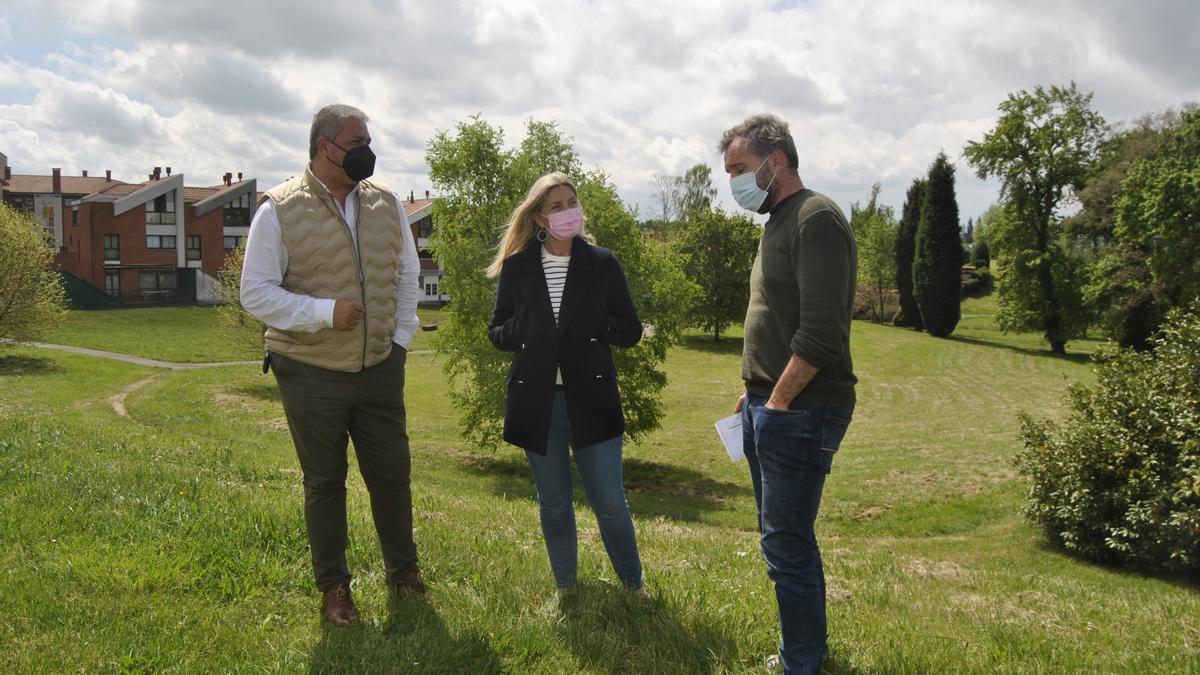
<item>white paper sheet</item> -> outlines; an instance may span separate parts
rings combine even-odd
[[[726,451],[735,463],[744,457],[743,447],[742,414],[739,412],[714,422],[716,429]]]

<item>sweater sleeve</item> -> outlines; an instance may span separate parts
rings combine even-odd
[[[791,352],[818,368],[826,368],[841,359],[848,343],[850,317],[846,311],[846,289],[855,282],[849,277],[853,272],[851,261],[852,251],[848,236],[835,214],[828,210],[820,210],[806,218],[798,227],[791,242],[792,259],[795,266],[793,272],[799,296],[799,322],[790,342]]]

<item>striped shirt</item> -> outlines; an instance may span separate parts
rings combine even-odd
[[[557,325],[563,292],[565,285],[571,255],[563,256],[558,256],[550,254],[543,245],[541,253],[542,263],[553,314]]]
[[[564,256],[551,255],[543,245],[541,251],[542,263],[552,310],[557,326],[560,310],[561,300],[565,286],[570,259],[570,255]],[[563,385],[561,369],[556,369],[556,385]]]

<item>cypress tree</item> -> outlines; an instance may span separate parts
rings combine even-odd
[[[988,244],[985,239],[979,239],[974,246],[972,256],[972,263],[977,267],[988,267],[990,264],[990,256]]]
[[[893,320],[894,325],[923,330],[924,326],[913,292],[913,266],[916,235],[919,223],[923,191],[925,186],[925,181],[919,178],[914,180],[907,192],[898,229],[895,251],[896,263],[896,284],[899,302],[899,308]]]
[[[954,168],[943,152],[939,154],[929,172],[923,196],[915,249],[913,268],[914,294],[927,332],[936,337],[945,337],[953,331],[960,317],[961,259],[962,247],[954,185]]]

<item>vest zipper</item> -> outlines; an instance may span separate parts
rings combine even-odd
[[[360,285],[360,293],[363,310],[362,320],[363,338],[362,352],[360,369],[365,369],[368,344],[368,321],[367,302],[365,280],[365,275],[361,258],[361,232],[357,232],[358,236],[351,237],[355,244],[355,250],[356,260]],[[362,206],[360,198],[359,210]],[[360,214],[356,211],[356,216]]]
[[[360,297],[363,308],[361,325],[363,332],[363,341],[360,362],[360,370],[365,368],[368,343],[368,321],[367,302],[365,286],[365,276],[361,256],[361,239],[351,227],[341,211],[334,209],[334,211],[342,220],[348,235],[351,236],[360,287]],[[356,213],[356,220],[360,220],[359,217],[362,206],[360,198]],[[355,195],[356,199],[361,195]]]

